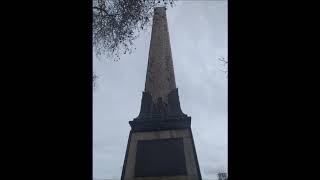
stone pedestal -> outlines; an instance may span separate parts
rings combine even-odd
[[[136,132],[131,131],[130,133],[121,180],[200,180],[201,178],[197,157],[191,130],[189,127],[185,129],[167,130],[160,131]]]

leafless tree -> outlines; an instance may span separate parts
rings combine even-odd
[[[228,64],[228,59],[224,58],[225,57],[221,57],[217,59],[222,62],[223,62],[223,65],[226,66],[226,70],[222,70],[223,72],[227,74],[228,77],[228,66],[227,68]]]
[[[138,36],[140,31],[146,29],[150,25],[151,25],[150,21],[153,14],[153,10],[155,6],[160,5],[169,6],[173,6],[175,0],[93,0],[93,46],[97,56],[100,57],[100,55],[105,55],[109,58],[117,61],[120,59],[119,55],[123,53],[132,53],[132,48],[133,42]],[[93,84],[95,88],[97,76],[94,72],[93,77]]]
[[[94,73],[93,74],[93,89],[97,88],[96,87],[97,81],[98,76]]]
[[[151,24],[150,21],[153,14],[153,8],[156,6],[161,4],[166,5],[170,5],[172,6],[175,0],[93,0],[93,46],[97,55],[106,55],[113,59],[117,61],[119,60],[119,55],[123,53],[132,53],[132,48],[133,42],[138,36],[140,31],[144,29]]]

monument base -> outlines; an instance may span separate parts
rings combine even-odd
[[[191,130],[189,127],[185,129],[176,129],[156,131],[138,132],[134,131],[130,131],[124,165],[123,167],[121,180],[201,180],[201,177],[195,148]]]

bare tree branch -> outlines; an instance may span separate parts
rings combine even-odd
[[[228,65],[228,60],[226,60],[223,56],[222,58],[218,58],[218,60],[223,62],[225,66],[227,63]]]
[[[96,82],[98,77],[94,72],[93,75],[93,87],[95,90],[96,87],[97,82],[96,84]]]
[[[104,12],[106,16],[115,16],[120,14],[110,14],[107,12],[108,11],[100,7],[94,6],[93,9],[97,9],[96,10]]]
[[[225,57],[221,57],[217,59],[225,64],[223,65],[226,66],[228,65],[228,59],[223,58]],[[228,68],[227,66],[227,70],[220,70],[223,72],[226,74],[227,74],[227,78],[228,76]]]
[[[153,15],[153,11],[154,7],[161,4],[167,6],[170,2],[170,6],[173,6],[175,0],[160,0],[162,1],[154,0],[93,0],[93,22],[92,26],[93,30],[93,47],[99,60],[102,55],[108,56],[106,57],[115,61],[119,60],[121,54],[131,53],[133,45],[134,40],[138,37],[141,30],[145,30],[151,25],[150,21],[151,21]],[[93,74],[93,85],[95,88],[98,75]]]
[[[160,4],[166,5],[170,3],[172,7],[175,0],[162,0],[160,1],[150,0],[93,0],[93,44],[95,51],[98,55],[106,55],[111,58],[115,60],[119,60],[119,55],[122,54],[131,53],[134,40],[138,37],[140,31],[145,29],[151,25],[150,21],[153,15],[153,8]]]

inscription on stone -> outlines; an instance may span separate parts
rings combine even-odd
[[[148,140],[142,140],[138,141],[137,148],[136,156],[135,173],[135,177],[141,177],[164,176],[168,176],[187,175],[185,160],[183,141],[183,138],[172,138],[170,139]]]

